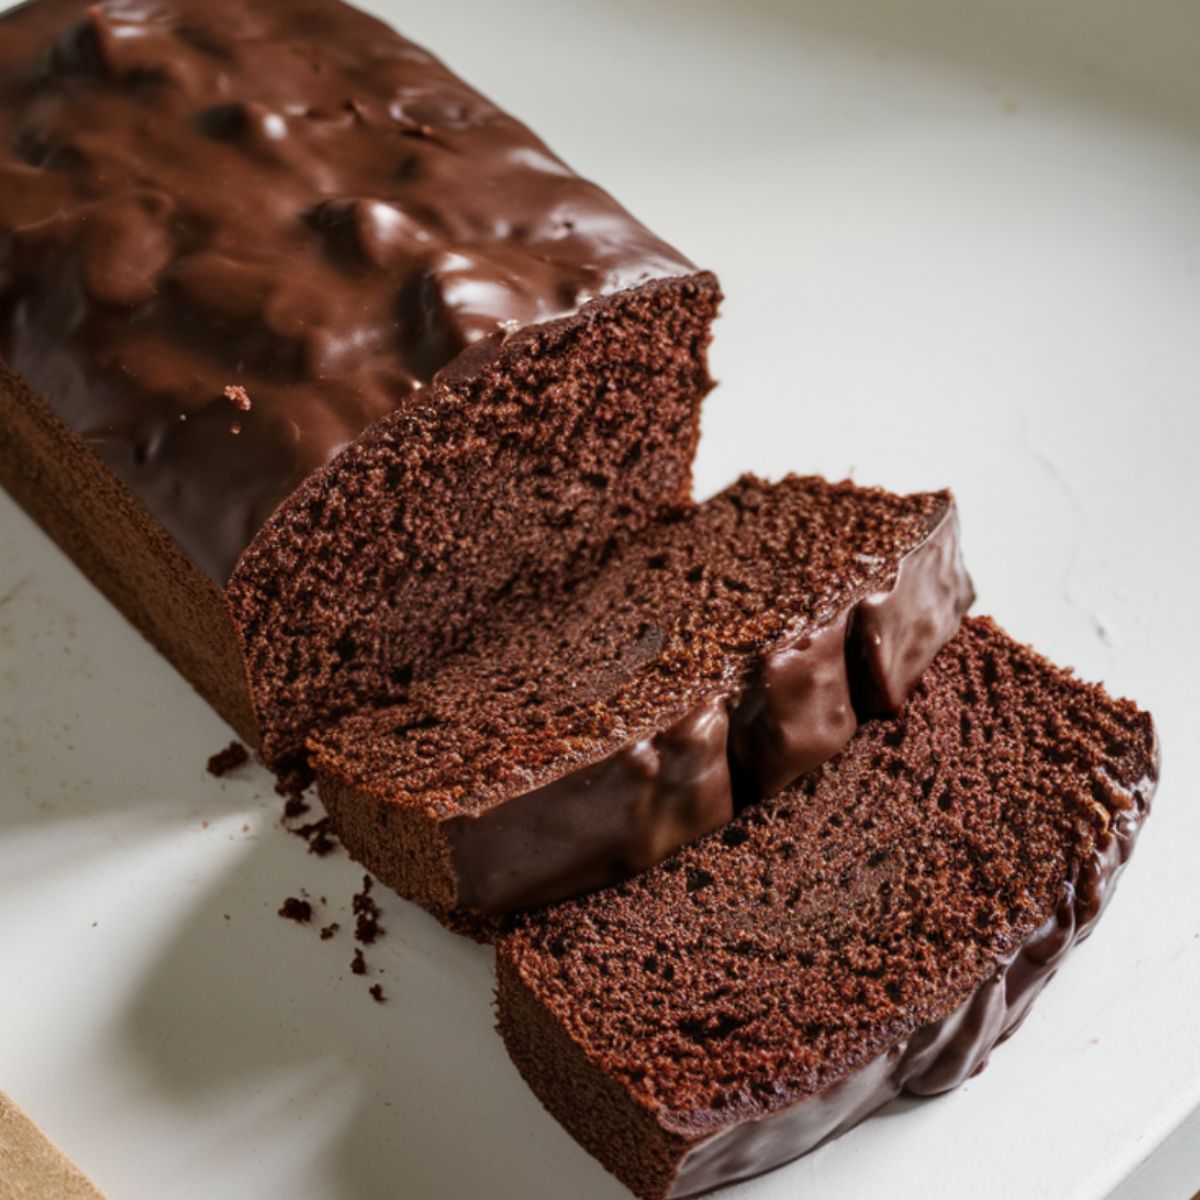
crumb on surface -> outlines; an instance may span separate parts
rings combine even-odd
[[[362,890],[354,895],[352,901],[352,908],[356,916],[355,938],[363,944],[373,944],[385,931],[378,921],[382,911],[371,896],[373,881],[370,876],[364,875]]]
[[[284,808],[284,819],[295,819],[306,814],[310,811],[310,805],[300,796],[293,795],[287,798]]]
[[[368,969],[363,952],[361,948],[356,948],[351,964],[351,971],[356,975],[365,975]]]
[[[249,756],[247,749],[241,742],[233,741],[226,748],[209,758],[207,764],[207,769],[209,773],[218,778],[248,762]]]
[[[291,827],[290,831],[302,838],[308,843],[309,852],[322,858],[339,847],[339,843],[332,831],[331,822],[327,816],[318,821],[295,827]]]
[[[294,897],[288,897],[278,911],[279,916],[301,923],[309,923],[312,918],[312,907],[309,901]]]
[[[380,984],[373,984],[369,990],[370,994],[377,1003],[385,1003],[386,997]]]
[[[339,923],[334,922],[329,925],[322,928],[320,932],[320,936],[321,940],[326,941],[331,939],[337,934],[340,929]]]

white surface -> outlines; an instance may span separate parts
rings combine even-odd
[[[849,1197],[1100,1200],[1133,1174],[1200,1104],[1200,834],[1196,606],[1200,428],[1200,5],[1093,0],[748,2],[456,2],[377,6],[534,125],[573,162],[721,276],[729,296],[713,359],[724,384],[708,404],[697,482],[708,493],[741,471],[816,470],[898,488],[955,487],[981,602],[1016,634],[1152,709],[1159,721],[1167,768],[1154,816],[1110,914],[983,1076],[944,1100],[897,1103],[840,1142],[729,1195],[748,1200]],[[261,770],[218,784],[202,768],[229,732],[7,500],[0,496],[0,1080],[117,1200],[300,1200],[617,1199],[627,1194],[541,1111],[510,1066],[491,1027],[489,953],[451,937],[415,909],[385,897],[387,938],[367,956],[383,974],[362,981],[349,974],[348,902],[360,875],[344,857],[318,861],[274,825],[279,806]],[[1200,1137],[1174,1138],[1171,1164],[1138,1200],[1183,1200],[1200,1185]],[[274,914],[302,886],[344,930],[330,943]],[[377,1007],[365,992],[377,978],[391,999]]]

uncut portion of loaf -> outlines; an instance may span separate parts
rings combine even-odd
[[[340,0],[33,0],[0,16],[0,479],[274,766],[297,760],[312,723],[398,689],[446,652],[462,647],[497,597],[532,595],[561,583],[689,493],[699,402],[710,385],[705,359],[717,285],[426,52]]]
[[[777,790],[841,749],[856,728],[856,716],[896,710],[936,651],[953,635],[973,595],[959,549],[956,511],[948,492],[898,497],[879,490],[792,476],[774,485],[748,476],[707,503],[659,522],[612,556],[598,574],[535,606],[506,605],[477,636],[472,648],[413,686],[405,704],[355,716],[314,736],[310,743],[323,801],[347,849],[379,878],[444,918],[456,909],[496,913],[570,896],[635,873],[733,817],[734,800]]]
[[[517,919],[498,945],[498,1024],[514,1061],[543,1103],[586,1148],[646,1200],[697,1193],[777,1166],[846,1129],[900,1090],[929,1095],[955,1086],[984,1064],[991,1048],[1011,1033],[1070,948],[1091,931],[1133,846],[1157,779],[1157,746],[1150,716],[1054,667],[982,618],[969,621],[929,668],[900,719],[870,723],[824,768],[629,883]]]

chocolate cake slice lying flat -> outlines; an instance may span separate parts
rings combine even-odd
[[[499,1028],[518,1068],[545,1105],[585,1147],[645,1200],[691,1195],[774,1167],[839,1134],[901,1090],[923,1095],[949,1090],[983,1066],[992,1047],[1012,1033],[1068,951],[1094,929],[1147,812],[1158,772],[1155,737],[1150,717],[1055,668],[984,620],[971,620],[938,656],[899,719],[868,724],[826,767],[631,882],[521,918],[498,945]]]
[[[842,749],[860,717],[897,709],[938,649],[954,634],[973,594],[959,554],[957,515],[948,493],[900,496],[817,479],[791,477],[773,486],[748,477],[705,504],[662,521],[611,557],[598,574],[538,606],[506,605],[477,634],[472,648],[411,689],[407,703],[350,718],[310,741],[322,798],[348,850],[379,878],[441,916],[462,909],[494,913],[572,895],[636,873],[733,817],[735,789],[746,798],[775,791]]]
[[[592,566],[608,546],[687,498],[717,285],[422,48],[337,0],[35,0],[0,14],[0,481],[274,767],[298,760],[312,724],[391,693],[463,643],[497,599],[547,592]]]

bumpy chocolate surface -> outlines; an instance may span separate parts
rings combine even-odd
[[[470,345],[576,312],[588,302],[653,279],[689,274],[688,262],[640,226],[606,193],[570,172],[530,131],[468,87],[431,56],[367,15],[330,0],[35,0],[0,17],[0,355],[146,504],[205,572],[223,584],[255,532],[294,487],[377,419],[410,402]]]

